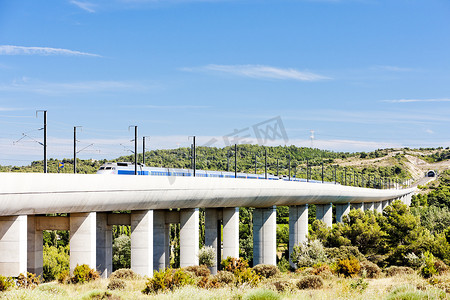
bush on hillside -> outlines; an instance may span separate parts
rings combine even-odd
[[[206,265],[207,267],[211,267],[215,265],[216,263],[216,253],[214,248],[210,246],[203,246],[199,251],[198,258],[199,256],[199,264],[202,265]]]
[[[110,275],[110,279],[115,279],[113,278],[128,280],[136,280],[141,278],[141,276],[130,269],[122,268],[124,269],[119,269],[115,271]]]
[[[110,290],[122,290],[126,288],[126,284],[125,280],[117,278],[112,278],[114,279],[110,279],[109,284],[108,282],[107,289]]]
[[[23,288],[33,289],[39,285],[41,283],[40,276],[36,276],[36,274],[28,272],[27,273],[26,277],[25,275],[21,273],[18,277],[16,282],[18,287]]]
[[[100,277],[99,274],[96,270],[92,269],[87,265],[85,264],[81,264],[83,265],[77,265],[74,270],[73,272],[73,276],[71,278],[71,282],[74,283],[83,283],[92,281],[97,279]]]
[[[214,276],[219,283],[223,285],[226,285],[234,283],[235,279],[235,277],[233,273],[228,271],[220,271]]]
[[[15,286],[14,281],[11,277],[7,277],[0,275],[0,292],[2,292],[6,291],[11,288]]]
[[[340,275],[342,275],[346,277],[352,277],[356,276],[359,272],[361,268],[360,263],[356,258],[352,258],[350,259],[342,259],[337,262],[335,271]]]
[[[324,285],[323,280],[320,276],[314,275],[310,275],[302,278],[297,282],[297,287],[300,289],[321,289],[323,286]]]
[[[154,272],[153,277],[147,280],[145,289],[141,291],[145,294],[156,293],[161,291],[172,290],[175,288],[184,286],[193,283],[192,279],[187,272],[181,269],[174,270],[170,268],[167,268],[158,272]]]
[[[370,278],[378,278],[382,275],[382,271],[380,267],[379,267],[375,264],[369,261],[363,261],[359,264],[361,265],[360,274],[361,275],[365,275],[365,277]]]
[[[206,277],[210,275],[210,271],[206,265],[201,265],[197,266],[189,266],[183,269],[186,271],[191,272],[197,277]]]
[[[391,277],[399,275],[403,275],[414,274],[414,270],[413,269],[409,267],[399,266],[393,266],[386,268],[384,271],[386,275],[386,276]]]
[[[293,251],[291,255],[291,259],[293,263],[298,267],[296,268],[311,267],[319,263],[327,262],[327,257],[324,246],[322,244],[319,240],[315,240],[307,242],[301,243],[293,247]]]
[[[278,267],[274,265],[264,264],[259,264],[255,266],[254,265],[253,269],[255,272],[257,274],[262,277],[267,278],[274,276],[279,273]]]

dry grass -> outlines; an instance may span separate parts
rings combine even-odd
[[[107,291],[108,280],[102,279],[89,283],[64,285],[54,282],[41,285],[34,290],[16,289],[0,294],[0,299],[41,299],[45,300],[74,299],[96,299],[91,297],[95,294],[104,295],[105,291],[110,294],[108,299],[136,300],[141,299],[178,299],[182,300],[191,299],[245,299],[250,293],[254,293],[256,289],[269,289],[277,291],[273,283],[279,281],[284,281],[295,287],[302,275],[293,273],[281,273],[271,278],[263,281],[255,289],[248,286],[236,287],[227,287],[216,289],[201,289],[193,286],[189,286],[159,294],[144,295],[140,292],[145,286],[145,279],[133,280],[128,280],[125,290]],[[281,299],[359,299],[363,300],[380,299],[386,299],[390,294],[396,292],[401,286],[412,293],[428,295],[429,299],[436,299],[444,293],[438,284],[432,284],[415,274],[411,274],[375,279],[366,279],[358,281],[358,279],[333,277],[329,279],[325,279],[323,288],[318,290],[300,290],[296,288],[286,290],[282,292],[277,292]],[[450,274],[435,277],[434,282],[450,286]],[[449,292],[446,298],[450,299]]]

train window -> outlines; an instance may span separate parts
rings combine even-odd
[[[104,170],[105,168],[104,167],[100,167],[99,171],[100,170]]]
[[[113,168],[109,167],[104,168],[107,170],[111,170]]]

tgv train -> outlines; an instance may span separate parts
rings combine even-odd
[[[193,176],[193,169],[180,169],[156,167],[148,167],[138,163],[137,170],[137,175],[164,176]],[[115,163],[106,163],[101,166],[96,174],[132,175],[134,175],[135,169],[134,163],[126,162],[119,162]],[[229,178],[235,178],[235,172],[196,170],[196,177],[206,177]],[[265,179],[265,175],[263,174],[237,173],[237,178],[254,179]],[[289,180],[288,176],[275,176],[271,174],[267,174],[267,179],[272,180]],[[291,181],[297,181],[306,182],[306,179],[291,177]],[[322,181],[309,180],[309,182],[320,182]]]

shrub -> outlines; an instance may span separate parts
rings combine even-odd
[[[313,267],[311,271],[310,270],[311,275],[317,275],[323,278],[324,279],[331,278],[333,275],[331,269],[328,264],[323,264],[321,265],[317,265]]]
[[[342,259],[337,262],[336,267],[336,272],[340,275],[342,275],[346,277],[353,277],[359,273],[361,267],[359,262],[356,258],[352,258],[350,259]]]
[[[262,277],[269,278],[279,273],[277,266],[266,264],[258,264],[252,268],[255,272],[258,275]]]
[[[408,262],[409,266],[410,266],[417,269],[418,268],[421,266],[422,262],[422,260],[414,253],[408,253],[405,257],[405,258]]]
[[[316,275],[310,275],[302,278],[297,282],[297,287],[300,289],[319,289],[323,287],[323,281],[321,277]]]
[[[58,282],[63,284],[70,283],[70,275],[69,270],[64,270],[58,274],[57,277]]]
[[[305,242],[294,246],[293,251],[291,255],[291,259],[294,264],[296,264],[297,268],[310,267],[318,263],[327,262],[327,256],[324,248],[322,244],[319,240],[312,240],[314,241]]]
[[[126,288],[126,284],[125,280],[116,278],[112,278],[114,279],[110,279],[109,284],[108,282],[107,289],[110,290],[121,290]]]
[[[248,268],[249,267],[248,262],[247,260],[240,258],[227,257],[226,259],[221,262],[221,263],[223,270],[228,271],[234,273],[237,271],[242,271]]]
[[[66,270],[69,271],[69,265],[70,261],[69,254],[69,246],[61,247],[63,246],[57,247],[46,245],[44,245],[43,250],[43,278],[46,282],[54,280],[58,278],[58,274]]]
[[[207,267],[206,265],[200,265],[198,266],[189,266],[185,268],[184,267],[185,271],[192,272],[195,276],[200,277],[206,277],[210,275],[210,271]]]
[[[246,283],[250,285],[251,286],[256,286],[260,280],[260,276],[255,273],[251,268],[248,268],[242,271],[238,271],[235,273],[236,281],[237,284],[241,284]]]
[[[273,283],[273,284],[275,288],[278,292],[283,292],[293,290],[293,284],[291,282],[287,281],[277,281]]]
[[[146,284],[146,288],[141,292],[147,294],[153,293],[157,293],[160,291],[164,291],[169,289],[171,290],[175,288],[187,285],[193,283],[192,278],[188,274],[188,273],[181,269],[174,270],[170,268],[165,269],[154,273],[152,278],[149,278]]]
[[[420,269],[420,273],[424,278],[428,278],[438,273],[435,267],[435,263],[436,261],[433,255],[429,252],[424,252],[426,253],[422,253],[422,259],[423,263],[421,268]]]
[[[80,265],[77,265],[74,270],[73,272],[73,276],[71,278],[72,283],[80,283],[89,282],[99,278],[100,277],[98,273],[98,272],[93,269],[91,269],[88,265],[84,264]]]
[[[376,264],[377,265],[382,268],[386,267],[388,263],[386,260],[389,257],[385,255],[375,254],[373,254],[371,255],[366,256],[366,259],[371,262]],[[365,261],[363,260],[365,259],[361,260],[359,261]]]
[[[436,260],[434,263],[434,267],[438,275],[441,275],[445,273],[449,270],[449,268],[445,263],[440,260]]]
[[[7,277],[0,275],[0,290],[1,292],[6,291],[12,287],[15,286],[14,281],[11,277]]]
[[[409,267],[397,266],[392,266],[386,269],[385,270],[386,276],[390,277],[398,275],[410,274],[414,274],[414,270],[413,269]]]
[[[243,299],[246,300],[276,300],[280,299],[280,295],[278,295],[275,291],[266,289],[259,289],[251,291],[248,294],[244,295]]]
[[[94,290],[92,291],[91,291],[85,296],[81,299],[84,300],[92,299],[99,300],[103,299],[114,300],[120,300],[121,298],[112,295],[109,291]]]
[[[247,283],[252,286],[257,284],[260,280],[260,276],[256,274],[254,270],[248,267],[248,262],[241,258],[237,258],[227,257],[227,259],[223,260],[221,264],[222,264],[224,270],[228,271],[233,273],[235,277],[235,283],[238,284]]]
[[[291,268],[289,261],[283,256],[279,261],[277,264],[277,266],[280,272],[286,272],[290,270]]]
[[[39,285],[40,283],[40,276],[37,276],[36,278],[36,274],[31,273],[27,272],[27,276],[21,273],[18,277],[17,280],[17,286],[21,288],[28,288],[33,289]]]
[[[367,277],[370,278],[378,278],[381,276],[382,272],[381,268],[379,267],[375,264],[369,261],[364,261],[360,263],[361,267],[360,273],[362,273],[364,272]]]
[[[200,288],[207,288],[205,289],[213,288],[217,288],[221,287],[221,283],[219,282],[215,276],[204,276],[200,278],[201,279],[197,282],[197,286]]]
[[[215,265],[216,263],[216,253],[214,248],[210,246],[204,246],[206,247],[202,247],[199,251],[198,258],[199,256],[199,264],[202,265],[206,265],[207,267],[211,267]]]
[[[119,269],[115,271],[110,275],[110,279],[117,279],[132,280],[136,280],[141,278],[141,276],[140,275],[135,273],[133,270],[124,268],[123,269]]]
[[[327,258],[332,262],[336,262],[340,260],[347,259],[355,258],[360,261],[366,260],[363,254],[359,251],[357,247],[353,246],[341,246],[339,247],[326,248],[325,251]]]
[[[354,290],[356,290],[360,292],[361,294],[368,286],[368,282],[364,281],[362,278],[360,278],[350,283],[350,287]]]
[[[232,283],[235,281],[235,277],[233,273],[228,271],[219,271],[214,277],[220,284],[224,284],[227,285]]]

